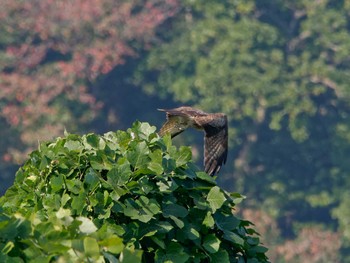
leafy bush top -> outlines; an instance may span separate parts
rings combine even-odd
[[[237,218],[231,213],[236,203],[242,200],[242,196],[238,194],[229,194],[217,186],[213,178],[195,168],[191,161],[191,150],[187,147],[175,148],[168,136],[161,138],[155,132],[155,128],[146,123],[135,122],[133,127],[125,131],[109,132],[102,136],[91,134],[82,136],[67,134],[65,138],[59,138],[54,141],[41,144],[38,150],[31,153],[29,159],[17,173],[15,183],[0,200],[0,261],[5,262],[11,260],[15,262],[32,261],[38,262],[63,261],[118,262],[268,262],[265,253],[267,249],[261,245],[255,231],[250,227],[251,223]]]

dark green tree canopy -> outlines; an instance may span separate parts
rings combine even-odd
[[[132,128],[125,131],[109,132],[102,136],[91,134],[81,136],[69,134],[65,137],[41,144],[38,150],[31,153],[29,159],[17,173],[15,183],[0,200],[1,209],[0,226],[0,260],[4,262],[14,260],[50,262],[61,260],[75,261],[86,260],[98,262],[268,262],[265,253],[267,249],[261,245],[259,239],[250,222],[238,218],[233,214],[234,206],[244,198],[238,193],[229,193],[219,188],[212,177],[198,170],[191,161],[191,150],[187,147],[175,148],[169,136],[161,137],[155,132],[156,128],[146,123],[135,122]]]

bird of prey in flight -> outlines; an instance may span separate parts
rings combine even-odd
[[[172,109],[157,109],[166,113],[167,120],[161,128],[158,134],[162,136],[169,132],[172,138],[183,132],[185,130],[190,127],[204,131],[204,163],[205,171],[212,176],[219,172],[222,165],[226,163],[228,147],[228,135],[227,116],[222,113],[208,113],[187,106],[184,106]]]

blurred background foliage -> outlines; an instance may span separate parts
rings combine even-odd
[[[240,192],[248,197],[238,212],[255,223],[261,232],[265,244],[270,248],[269,255],[272,262],[344,262],[350,259],[350,125],[350,1],[311,0],[245,0],[205,1],[183,0],[122,0],[16,1],[0,0],[0,138],[0,173],[2,194],[13,181],[15,171],[39,141],[62,135],[64,131],[83,133],[90,131],[100,133],[129,127],[136,119],[148,122],[159,127],[164,120],[164,115],[157,112],[156,108],[167,108],[187,104],[211,112],[224,112],[229,116],[230,150],[227,164],[216,180],[226,190]],[[192,145],[194,159],[201,165],[202,140],[200,134],[188,132],[188,136],[177,137],[177,144]]]

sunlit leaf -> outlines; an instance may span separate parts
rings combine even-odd
[[[130,165],[129,163],[125,163],[108,171],[107,176],[107,181],[111,183],[112,186],[123,186],[127,183],[130,178],[131,174]]]
[[[220,248],[220,244],[221,242],[215,235],[211,234],[206,236],[203,241],[203,247],[210,253],[214,253],[218,252],[219,248]]]
[[[80,215],[82,212],[86,204],[86,193],[82,191],[83,192],[80,192],[78,196],[73,196],[72,199],[72,208],[76,210],[76,214]]]
[[[93,238],[89,237],[85,237],[84,240],[84,250],[87,256],[96,257],[100,256],[99,255],[99,246],[97,240]]]
[[[2,248],[1,253],[5,255],[9,253],[15,246],[13,242],[12,241],[8,241],[10,242],[7,242],[5,246]]]
[[[89,168],[85,176],[85,178],[84,182],[89,185],[89,190],[91,190],[95,188],[99,183],[100,181],[99,177],[97,173],[94,169],[90,168]]]
[[[183,222],[184,221],[174,216],[170,215],[169,217],[175,224],[178,228],[182,229],[185,225],[185,223]]]
[[[200,234],[196,229],[191,226],[189,226],[184,229],[185,233],[188,238],[188,239],[193,240],[200,239]]]
[[[80,224],[79,229],[82,233],[89,234],[94,232],[98,229],[97,228],[93,222],[89,219],[85,217],[77,217],[77,220],[81,222],[81,226]]]
[[[213,212],[213,213],[223,205],[226,200],[225,196],[224,195],[221,191],[219,187],[215,186],[209,191],[207,198],[207,202],[208,201]]]
[[[99,242],[100,245],[108,251],[114,254],[119,254],[124,248],[123,239],[115,235],[113,235]]]
[[[176,157],[176,164],[177,166],[181,166],[188,163],[191,159],[192,154],[190,148],[182,146],[183,147],[180,147],[179,151]]]
[[[211,212],[207,212],[207,213],[203,221],[203,225],[208,226],[206,227],[211,228],[213,227],[215,222],[214,221],[213,216],[212,218]]]
[[[83,146],[80,141],[70,140],[68,141],[63,145],[71,151],[81,151],[83,148]]]
[[[143,141],[141,142],[136,144],[134,150],[131,151],[127,153],[127,156],[128,160],[134,168],[134,169],[138,169],[147,166],[150,158],[149,159],[148,153],[149,155],[149,150],[145,142]]]
[[[53,177],[51,181],[51,186],[53,191],[56,192],[62,190],[64,186],[63,185],[63,179],[62,175],[58,175],[58,176]]]
[[[163,167],[162,163],[163,157],[162,159],[162,154],[161,150],[158,149],[150,153],[149,156],[151,157],[151,161],[148,165],[148,168],[152,171],[156,173],[158,175],[162,174],[164,170]]]
[[[124,249],[121,253],[119,259],[120,262],[123,263],[136,263],[141,262],[142,257],[142,253],[144,253],[140,250],[134,250],[132,251],[128,249]]]

